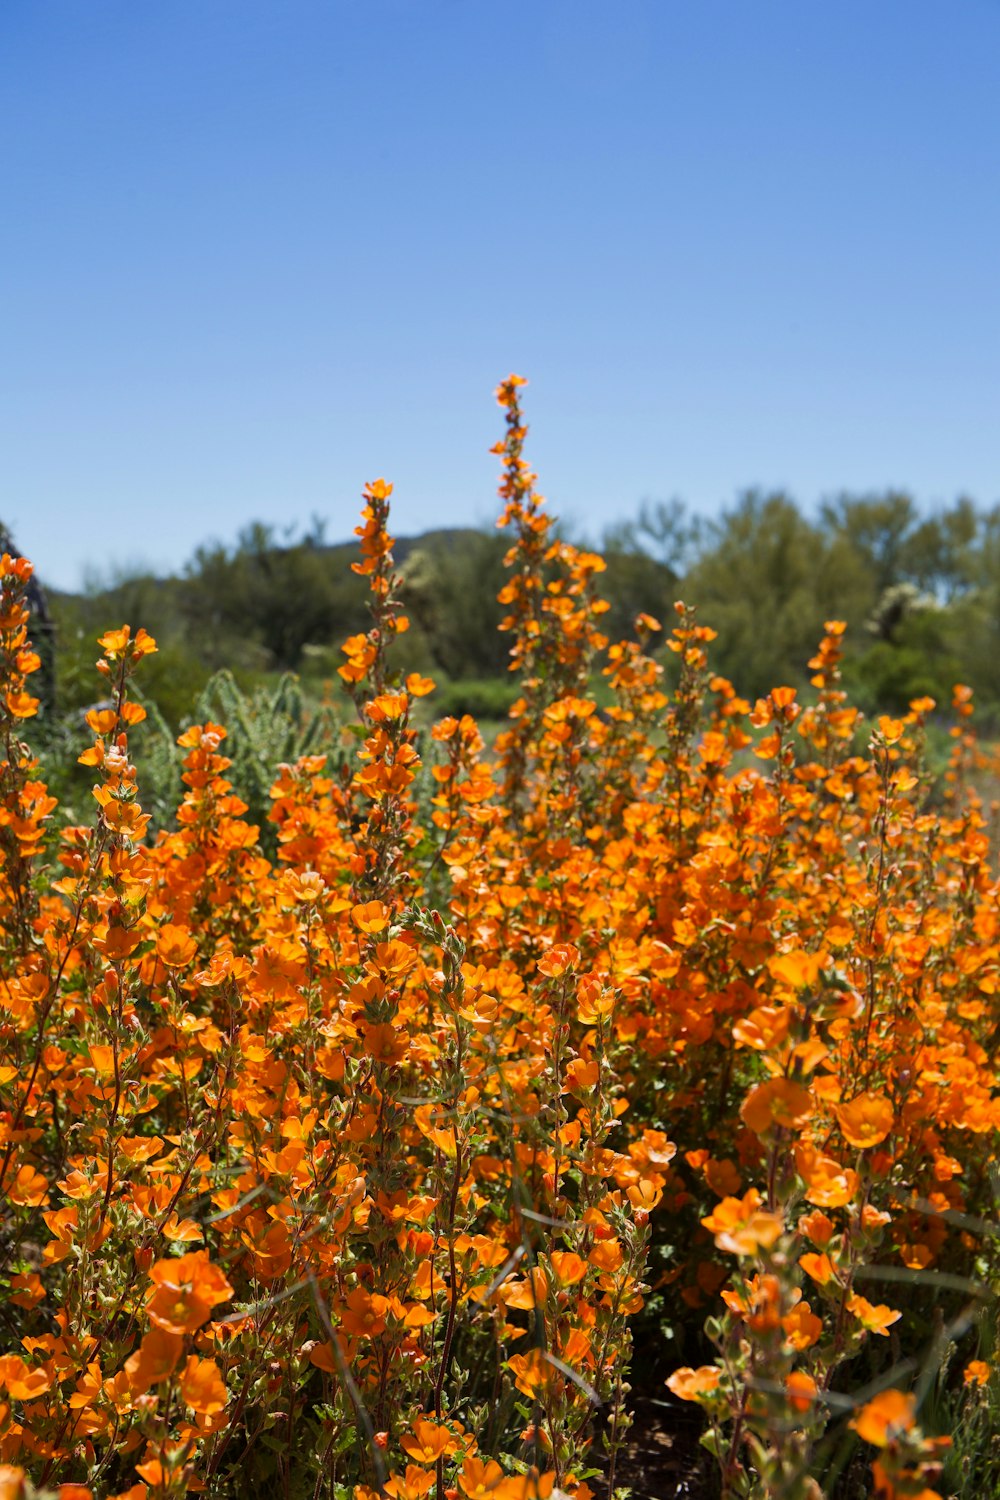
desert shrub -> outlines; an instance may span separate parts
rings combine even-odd
[[[468,715],[478,720],[505,720],[518,695],[517,684],[503,677],[447,682],[442,685],[434,700],[434,709],[436,714],[443,717]]]
[[[283,762],[296,762],[311,754],[336,755],[341,726],[328,698],[317,701],[307,695],[297,675],[284,672],[272,686],[259,686],[251,692],[244,692],[233,675],[224,668],[213,675],[198,698],[192,718],[197,723],[216,720],[227,725],[227,777],[237,797],[245,803],[245,814],[268,845],[267,853],[274,853],[268,823],[271,805],[270,792],[279,769]]]

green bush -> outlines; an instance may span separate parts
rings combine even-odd
[[[437,692],[430,701],[436,717],[469,715],[478,720],[498,720],[507,718],[510,709],[518,695],[517,683],[505,678],[486,678],[480,679],[461,680],[440,685]]]

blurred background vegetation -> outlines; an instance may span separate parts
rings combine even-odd
[[[600,538],[608,569],[598,582],[612,606],[604,624],[612,640],[627,635],[640,610],[667,621],[671,605],[678,597],[698,606],[702,620],[719,632],[712,663],[751,699],[778,683],[805,684],[808,660],[828,618],[848,621],[846,676],[856,700],[865,711],[902,709],[916,695],[931,694],[945,708],[957,680],[975,688],[981,719],[1000,720],[1000,505],[988,511],[963,498],[929,515],[906,492],[838,496],[809,516],[787,494],[747,491],[731,509],[711,521],[691,516],[679,502],[651,502]],[[172,729],[189,720],[212,675],[225,667],[244,692],[275,687],[282,673],[293,672],[317,698],[336,675],[341,640],[368,625],[365,581],[351,571],[355,544],[327,545],[320,522],[301,535],[280,538],[263,524],[249,525],[232,545],[216,543],[199,548],[181,576],[160,578],[145,574],[93,577],[81,594],[47,593],[55,633],[56,709],[64,714],[95,700],[94,639],[107,626],[125,621],[153,632],[161,649],[144,670],[143,687]],[[440,685],[434,704],[439,713],[468,711],[487,719],[503,717],[515,691],[505,676],[507,641],[497,630],[506,538],[498,532],[452,528],[398,541],[396,552],[413,626],[406,643],[407,668],[433,673]],[[44,579],[45,559],[34,559]]]
[[[747,491],[731,509],[709,520],[693,516],[678,502],[647,502],[599,539],[608,565],[597,584],[611,607],[601,623],[612,641],[628,636],[640,611],[658,617],[669,631],[674,600],[685,599],[716,632],[712,666],[751,701],[777,684],[807,686],[808,662],[829,618],[847,620],[845,684],[865,714],[904,709],[913,698],[930,694],[940,706],[938,736],[945,747],[952,688],[959,681],[976,690],[978,727],[994,737],[1000,729],[1000,505],[988,511],[963,498],[929,515],[907,493],[842,494],[809,516],[787,494]],[[145,663],[138,688],[150,714],[134,745],[155,827],[170,821],[181,788],[177,730],[208,718],[228,725],[233,783],[258,823],[265,819],[274,766],[317,748],[344,757],[351,719],[337,674],[342,640],[369,627],[367,580],[354,573],[355,543],[327,544],[321,522],[282,537],[260,523],[247,526],[233,543],[199,547],[181,575],[161,578],[144,573],[92,576],[79,594],[47,590],[35,629],[54,674],[31,734],[66,820],[87,814],[90,778],[74,762],[86,734],[82,712],[101,698],[102,683],[94,670],[97,635],[114,624],[142,625],[157,638],[160,651]],[[508,640],[498,630],[507,538],[496,530],[444,529],[397,541],[395,553],[412,628],[399,649],[401,667],[433,675],[439,687],[421,714],[473,714],[490,738],[518,693],[507,669]],[[601,702],[608,692],[598,677],[593,688]],[[664,650],[668,675],[677,660]]]

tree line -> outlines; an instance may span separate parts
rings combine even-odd
[[[598,581],[611,606],[603,621],[612,640],[627,636],[640,611],[667,621],[674,600],[685,599],[718,633],[712,663],[744,696],[755,697],[780,680],[799,686],[808,680],[808,660],[828,618],[848,621],[846,677],[862,708],[893,710],[926,693],[946,704],[955,681],[971,685],[986,713],[1000,718],[1000,508],[986,509],[963,497],[928,514],[906,492],[838,495],[810,514],[785,493],[750,490],[714,519],[696,516],[678,502],[648,502],[600,538],[608,568]],[[233,542],[202,545],[178,576],[127,575],[95,582],[81,594],[49,593],[56,647],[56,696],[61,711],[93,700],[93,636],[111,617],[143,626],[157,637],[161,649],[147,673],[147,688],[171,723],[181,723],[212,673],[225,666],[248,688],[286,670],[318,683],[335,676],[341,640],[368,625],[365,582],[351,571],[354,544],[327,545],[320,523],[291,538],[255,522]],[[498,631],[507,539],[501,532],[455,527],[399,541],[396,553],[412,627],[407,653],[408,666],[437,675],[447,709],[468,707],[486,717],[503,715],[510,690],[505,681],[509,641]]]

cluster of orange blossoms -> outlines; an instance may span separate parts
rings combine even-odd
[[[95,774],[93,822],[55,832],[54,807],[22,736],[34,709],[25,562],[0,560],[3,765],[0,769],[0,1270],[6,1295],[0,1374],[0,1496],[46,1485],[67,1500],[163,1500],[186,1493],[515,1500],[613,1487],[615,1455],[627,1429],[631,1331],[653,1285],[671,1323],[708,1321],[710,1362],[674,1371],[670,1389],[703,1407],[725,1494],[816,1500],[818,1445],[838,1422],[874,1447],[877,1493],[932,1498],[941,1442],[922,1436],[915,1396],[895,1387],[888,1358],[918,1336],[877,1293],[981,1267],[1000,1112],[995,1065],[1000,915],[982,810],[962,784],[976,751],[962,688],[947,795],[934,807],[922,748],[930,700],[866,729],[838,684],[843,625],[832,621],[813,661],[810,702],[782,686],[752,706],[708,666],[712,632],[681,605],[663,662],[649,653],[659,622],[641,615],[633,640],[610,644],[601,633],[600,558],[557,539],[525,460],[517,377],[497,392],[506,416],[501,522],[512,534],[503,604],[522,693],[491,752],[471,718],[427,720],[428,679],[395,671],[388,650],[406,627],[388,530],[389,484],[369,485],[359,534],[373,626],[345,643],[341,675],[357,716],[341,744],[277,770],[272,792],[278,858],[269,859],[228,779],[224,726],[196,725],[183,734],[185,792],[171,827],[150,838],[129,738],[145,717],[128,684],[155,642],[123,626],[100,639],[107,702],[86,716],[94,741],[79,758]],[[844,1372],[864,1357],[877,1382],[870,1400],[852,1403]],[[972,1361],[970,1386],[989,1381],[989,1366]]]

